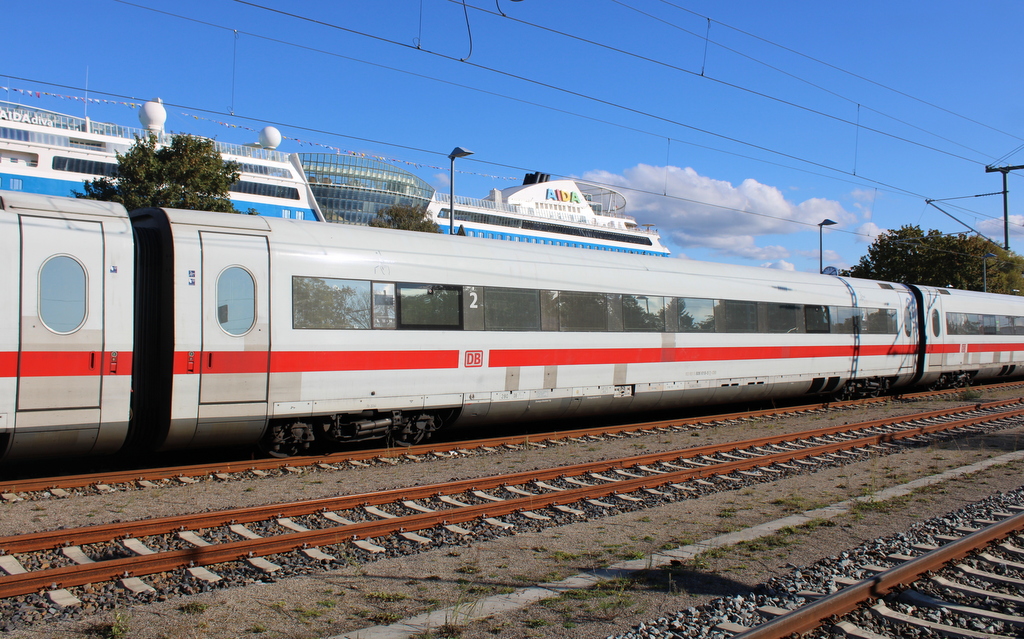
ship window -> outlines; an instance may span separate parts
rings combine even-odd
[[[439,330],[457,330],[462,328],[462,320],[461,287],[421,284],[397,284],[398,315],[398,327],[404,329]]]
[[[666,307],[666,298],[658,296],[640,296],[622,295],[623,324],[625,331],[645,331],[664,332],[666,325],[665,311]]]
[[[293,327],[297,329],[369,329],[371,317],[371,282],[315,277],[297,277],[292,277],[293,319]]]
[[[217,312],[219,324],[225,332],[231,335],[239,336],[248,332],[255,325],[255,282],[253,276],[246,270],[240,267],[230,267],[221,273],[217,282]]]
[[[80,328],[86,319],[87,303],[87,279],[85,269],[77,260],[68,256],[55,256],[47,260],[40,269],[39,278],[39,316],[44,325],[53,332],[64,334],[73,332]]]

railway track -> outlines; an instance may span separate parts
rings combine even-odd
[[[711,446],[397,490],[249,508],[0,538],[0,572],[0,598],[38,598],[45,605],[74,606],[82,595],[68,589],[98,582],[116,582],[127,592],[142,594],[155,590],[142,576],[164,583],[171,579],[211,583],[223,579],[227,571],[276,574],[285,562],[318,564],[384,553],[404,553],[460,541],[609,514],[697,496],[708,491],[733,488],[897,449],[899,442],[919,442],[942,433],[973,432],[985,423],[1006,424],[1024,417],[1024,407],[1018,402],[995,402],[953,415],[948,410],[916,415],[911,423],[895,424],[893,418]]]
[[[959,571],[1010,586],[1024,586],[1023,580],[996,571],[1022,573],[1024,566],[1019,560],[1024,559],[1024,540],[1016,539],[1017,545],[1003,541],[1006,537],[1024,534],[1024,507],[1011,506],[1016,513],[996,513],[1003,521],[984,521],[985,527],[973,531],[958,539],[942,536],[943,546],[917,545],[918,555],[893,554],[888,557],[895,565],[891,567],[866,566],[861,569],[874,574],[858,581],[840,580],[841,589],[830,595],[808,592],[803,595],[809,598],[822,597],[796,610],[785,612],[770,609],[763,611],[768,615],[779,615],[755,629],[742,630],[738,636],[744,639],[777,639],[818,629],[827,624],[848,636],[868,636],[864,629],[851,620],[832,623],[830,619],[843,616],[866,605],[871,615],[894,632],[887,636],[900,636],[910,629],[928,629],[943,634],[957,633],[965,636],[968,629],[930,620],[924,616],[909,615],[889,607],[886,601],[876,601],[899,588],[901,592],[897,600],[915,608],[937,610],[944,609],[983,620],[990,626],[1001,626],[1006,629],[1024,630],[1024,617],[938,599],[921,591],[923,578],[929,573],[936,572],[951,565]],[[994,589],[979,589],[964,583],[939,577],[930,579],[931,584],[949,592],[972,598],[1006,601],[1018,605],[1024,603],[1022,597]],[[959,560],[979,551],[981,561],[988,565],[988,571],[980,571]],[[974,636],[998,636],[1002,633],[982,633]]]
[[[671,627],[672,637],[713,635],[741,639],[780,639],[797,635],[807,637],[853,637],[864,639],[943,636],[964,639],[999,639],[1024,635],[1024,495],[1019,491],[918,526],[916,530],[892,538],[872,541],[870,551],[863,546],[853,552],[853,559],[825,560],[821,566],[807,568],[816,583],[809,587],[807,577],[792,581],[781,579],[766,589],[769,594],[738,596],[683,613]],[[619,635],[632,638],[660,636],[657,631]]]
[[[60,476],[0,479],[0,502],[31,498],[33,494],[46,493],[45,497],[66,497],[74,490],[85,489],[106,492],[119,485],[130,485],[136,488],[150,488],[160,482],[190,483],[197,479],[211,477],[225,481],[234,476],[263,476],[268,473],[307,468],[333,469],[342,464],[358,465],[370,463],[391,464],[404,459],[418,461],[426,458],[465,455],[506,447],[532,446],[591,438],[616,437],[701,427],[744,420],[778,417],[823,410],[838,410],[855,408],[891,400],[883,397],[803,406],[749,411],[709,416],[654,421],[623,425],[606,426],[524,436],[520,435],[446,442],[435,442],[409,447],[390,447],[279,459],[273,458],[217,462],[158,468],[138,469]],[[961,388],[900,395],[902,399],[926,399],[963,392]],[[990,390],[1018,388],[1023,382],[1010,382],[984,386]]]

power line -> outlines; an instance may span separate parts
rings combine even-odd
[[[1018,140],[1024,139],[1016,134],[1010,133],[933,103],[927,101],[879,82],[785,46],[752,33],[721,22],[714,21],[722,26],[765,43],[776,47],[850,76],[892,92],[917,102],[990,130]],[[662,3],[704,19],[713,20],[709,17],[666,0],[658,0]]]

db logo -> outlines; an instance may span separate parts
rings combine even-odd
[[[465,355],[464,366],[467,367],[481,367],[483,364],[483,351],[466,351]]]

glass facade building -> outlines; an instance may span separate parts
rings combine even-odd
[[[368,225],[378,211],[396,205],[407,205],[421,208],[425,211],[434,194],[434,189],[423,180],[409,172],[382,161],[360,156],[322,153],[298,154],[313,193],[326,221],[330,222]]]

